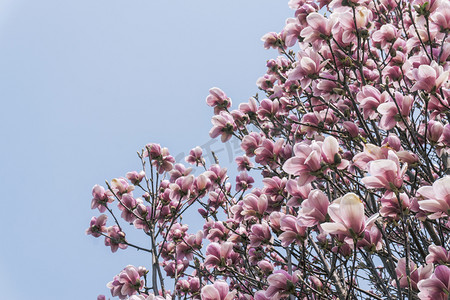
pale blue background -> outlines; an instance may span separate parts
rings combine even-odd
[[[213,0],[169,1],[138,0],[0,0],[0,176],[1,182],[0,233],[0,299],[42,299],[95,299],[99,293],[109,294],[105,284],[127,264],[145,264],[150,258],[131,249],[113,254],[103,244],[103,240],[84,235],[91,216],[100,214],[90,210],[92,186],[140,167],[135,152],[148,142],[157,142],[169,148],[174,155],[208,142],[212,110],[204,104],[209,87],[220,86],[233,100],[235,106],[257,92],[255,81],[266,72],[265,60],[277,56],[276,51],[263,49],[260,37],[268,31],[280,31],[286,18],[293,15],[286,1],[268,0],[217,1]],[[227,150],[217,142],[212,148],[225,154]],[[130,242],[139,242],[130,235]]]

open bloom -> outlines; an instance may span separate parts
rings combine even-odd
[[[217,116],[220,112],[221,111],[225,110],[231,106],[231,100],[227,96],[220,88],[214,87],[209,90],[209,94],[206,99],[207,104],[212,107],[214,107],[214,112]]]
[[[328,213],[333,222],[322,223],[321,226],[326,233],[335,234],[341,234],[348,237],[357,238],[361,237],[362,234],[366,228],[366,226],[374,222],[378,214],[374,215],[366,221],[364,213],[364,205],[358,196],[353,193],[348,193],[342,197],[336,200],[328,207]]]
[[[135,294],[142,288],[144,284],[144,280],[141,280],[141,276],[147,271],[143,267],[137,268],[131,265],[129,265],[120,272],[120,274],[115,276],[113,280],[106,285],[111,291],[112,297],[119,297],[120,299],[124,299],[128,296],[131,296]]]
[[[434,60],[430,65],[420,65],[417,69],[413,69],[413,77],[417,82],[412,86],[411,91],[422,90],[428,92],[434,92],[441,87],[442,84],[448,79],[449,75],[449,71],[444,71],[443,67],[438,65]]]
[[[412,261],[410,261],[410,276],[411,286],[413,290],[418,290],[417,284],[422,280],[430,277],[432,273],[433,269],[433,264],[428,264],[417,268],[416,264]],[[399,284],[401,288],[408,287],[408,282],[406,268],[406,258],[400,258],[397,265],[395,271],[399,280]],[[392,280],[392,285],[396,286],[396,280]]]
[[[429,264],[433,263],[440,264],[449,264],[450,262],[450,253],[444,248],[442,246],[430,245],[428,248],[429,253],[426,258],[426,263]]]
[[[282,217],[280,222],[281,228],[283,232],[279,237],[280,240],[283,247],[287,247],[294,242],[300,246],[304,240],[306,235],[307,227],[301,224],[298,219],[291,215],[287,215]]]
[[[91,235],[93,235],[95,237],[100,237],[102,232],[103,233],[107,231],[106,226],[107,216],[103,214],[96,218],[95,216],[93,217],[92,218],[90,222],[90,227],[86,230],[86,234]]]
[[[421,291],[418,295],[420,299],[425,300],[447,300],[450,292],[450,268],[443,265],[439,265],[435,270],[431,277],[427,279],[423,280],[418,283],[418,289]]]
[[[431,219],[435,219],[450,215],[450,176],[444,176],[444,177],[434,182],[432,186],[427,186],[419,188],[420,189],[416,192],[426,200],[419,200],[419,205],[421,209],[432,214],[428,216]]]
[[[381,159],[373,161],[368,164],[368,171],[371,176],[367,176],[362,179],[363,184],[368,188],[385,188],[388,190],[393,191],[402,187],[403,183],[403,177],[409,165],[405,163],[402,168],[400,168],[399,159],[397,155],[391,150],[389,150],[388,155],[388,159]]]
[[[221,111],[220,114],[213,116],[212,120],[211,121],[214,127],[210,130],[209,134],[211,138],[214,138],[220,135],[221,135],[221,141],[224,142],[228,141],[231,138],[234,131],[237,128],[233,118],[230,114],[224,111]]]
[[[304,38],[304,42],[314,42],[318,40],[324,39],[331,35],[331,29],[333,24],[331,20],[326,18],[322,15],[318,13],[314,12],[307,16],[306,20],[308,24],[301,32],[300,35]]]
[[[221,244],[214,242],[207,246],[206,254],[206,258],[204,262],[205,267],[209,269],[209,268],[213,267],[219,269],[217,270],[223,271],[226,267],[232,263],[232,257],[234,253],[233,248],[233,243],[227,242]]]
[[[299,280],[299,276],[298,271],[294,272],[291,276],[290,274],[283,270],[277,270],[267,278],[267,282],[269,283],[269,287],[267,289],[265,293],[265,297],[269,299],[273,299],[277,300],[283,298],[281,297],[289,295],[295,293],[295,285]]]
[[[299,175],[298,184],[301,186],[309,183],[313,181],[316,177],[316,172],[321,169],[320,161],[321,163],[321,148],[319,144],[313,143],[312,145],[302,144],[296,144],[293,149],[295,156],[287,160],[283,166],[283,170],[287,173],[293,175]]]
[[[329,61],[325,61],[321,62],[322,58],[315,52],[309,49],[308,50],[301,55],[300,54],[299,61],[295,64],[295,68],[288,74],[288,80],[300,80],[301,87],[304,89],[308,87],[311,83],[313,79],[318,79],[319,73],[322,69]]]
[[[405,128],[403,121],[408,122],[410,113],[413,105],[414,99],[409,96],[404,96],[400,93],[396,91],[394,101],[385,102],[379,105],[377,110],[382,116],[382,117],[379,123],[380,128],[385,130],[389,130],[393,128],[398,124],[400,127]]]
[[[220,280],[216,280],[213,285],[207,285],[202,288],[201,293],[201,299],[204,300],[233,300],[236,294],[238,292],[236,291],[229,292],[229,288],[228,284],[224,281]]]
[[[325,221],[329,204],[328,198],[321,190],[315,189],[310,192],[307,199],[302,202],[301,209],[298,213],[299,219],[300,224],[307,226],[313,226]]]

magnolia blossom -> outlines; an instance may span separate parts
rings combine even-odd
[[[115,276],[113,280],[106,285],[111,291],[112,297],[119,297],[120,299],[124,299],[128,296],[131,296],[137,293],[143,286],[145,281],[140,278],[145,274],[146,271],[144,267],[137,268],[131,265],[129,265],[121,271],[119,275]]]
[[[213,284],[204,286],[201,290],[201,299],[204,300],[230,300],[235,299],[236,291],[229,292],[229,287],[227,283],[225,281],[217,280]]]
[[[322,15],[315,12],[308,15],[306,19],[308,25],[301,31],[300,35],[304,38],[304,42],[314,42],[318,40],[325,39],[331,35],[331,29],[333,25],[332,21],[326,18]]]
[[[420,188],[417,192],[424,200],[420,200],[419,203],[420,208],[425,211],[431,213],[428,217],[431,219],[435,219],[450,215],[450,176],[444,176],[444,177],[434,182],[432,186],[425,186]]]
[[[198,146],[192,149],[191,148],[189,155],[185,157],[185,161],[190,164],[195,165],[203,165],[205,164],[205,160],[202,155],[202,151],[201,147]]]
[[[115,225],[108,228],[107,229],[107,233],[108,237],[105,237],[105,246],[110,246],[113,253],[117,251],[119,247],[121,249],[126,249],[127,247],[126,241],[125,238],[125,233],[121,231],[117,225]]]
[[[221,111],[219,115],[215,115],[212,119],[211,121],[214,127],[210,130],[209,134],[211,138],[214,138],[220,135],[221,135],[221,139],[223,143],[227,141],[231,138],[233,133],[236,129],[236,125],[233,118],[229,113],[222,111]]]
[[[322,223],[321,226],[326,233],[333,234],[339,234],[353,238],[359,238],[368,225],[372,224],[378,216],[378,214],[373,215],[372,217],[366,220],[364,213],[364,206],[359,197],[353,193],[348,193],[342,197],[336,200],[328,207],[328,214],[333,222]]]
[[[106,226],[107,216],[103,214],[98,217],[99,218],[93,217],[92,218],[90,222],[90,227],[86,230],[86,234],[91,235],[95,237],[100,237],[101,235],[101,233],[103,233],[107,231]]]
[[[328,61],[322,61],[321,57],[316,53],[307,48],[307,51],[299,56],[299,61],[294,68],[289,74],[289,80],[300,80],[301,87],[304,89],[308,87],[311,83],[313,79],[318,78],[319,73],[323,67]]]
[[[377,110],[382,116],[382,117],[379,123],[380,128],[385,130],[389,130],[393,128],[398,124],[401,128],[405,128],[405,123],[402,121],[409,122],[409,115],[412,108],[413,103],[414,99],[409,96],[404,96],[400,93],[396,91],[394,101],[386,102],[379,105]]]
[[[220,88],[214,87],[209,90],[209,94],[206,99],[206,102],[209,106],[214,107],[214,111],[216,115],[220,113],[220,111],[221,111],[225,110],[231,106],[231,100],[226,95]]]
[[[280,228],[283,232],[279,237],[280,240],[283,247],[287,247],[294,242],[301,245],[304,240],[306,236],[307,227],[301,224],[298,219],[291,215],[287,215],[281,218]]]
[[[430,245],[428,248],[429,253],[426,258],[426,263],[429,264],[435,263],[436,264],[449,264],[450,262],[450,252],[449,252],[444,248],[442,246]]]
[[[393,151],[389,150],[388,155],[388,159],[381,159],[373,161],[368,164],[368,171],[371,176],[367,176],[362,179],[363,184],[368,188],[384,188],[391,191],[394,191],[402,187],[403,183],[403,177],[406,172],[408,166],[409,165],[405,163],[401,169],[398,157]]]
[[[206,268],[211,268],[213,267],[219,270],[225,270],[226,266],[232,264],[232,257],[234,252],[233,249],[233,243],[227,242],[220,244],[215,242],[207,246],[206,252],[206,258],[204,264]]]
[[[311,145],[301,144],[296,144],[293,149],[295,156],[287,160],[283,166],[283,169],[286,173],[294,175],[298,175],[298,184],[303,185],[307,184],[311,182],[316,178],[316,174],[321,168],[321,148],[319,144],[315,143]]]
[[[441,264],[440,266],[437,266],[434,272],[430,278],[423,280],[418,283],[418,289],[421,291],[418,295],[421,300],[447,300],[450,293],[450,268]]]
[[[299,271],[294,272],[292,275],[283,270],[278,270],[273,272],[273,274],[268,277],[267,281],[269,285],[265,293],[265,297],[271,299],[278,300],[285,296],[295,293],[295,286],[299,279],[300,274]]]
[[[448,80],[449,76],[449,71],[444,71],[443,67],[438,65],[434,60],[430,65],[421,65],[416,69],[413,70],[413,75],[416,82],[411,88],[411,91],[423,90],[427,92],[434,92],[441,87],[444,82]]]
[[[307,199],[302,202],[301,209],[298,214],[299,216],[299,221],[302,225],[309,226],[313,226],[325,221],[328,209],[329,203],[328,197],[321,191],[316,189],[310,192]]]
[[[429,264],[422,266],[418,268],[414,262],[410,260],[409,264],[410,276],[410,280],[412,289],[417,291],[418,289],[417,284],[422,280],[430,277],[432,273],[433,269],[433,265]],[[399,281],[400,288],[409,287],[406,269],[406,258],[401,258],[398,262],[395,271]],[[396,281],[392,279],[392,285],[396,286]]]

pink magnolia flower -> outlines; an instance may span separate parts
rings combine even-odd
[[[250,235],[249,233],[250,245],[252,247],[257,247],[261,245],[262,244],[271,244],[273,237],[269,226],[266,221],[264,221],[260,224],[256,224],[252,225]]]
[[[198,231],[197,234],[193,234],[189,235],[188,236],[183,238],[183,241],[177,244],[176,247],[177,258],[182,259],[186,258],[188,260],[193,260],[193,251],[201,249],[203,237],[204,237],[203,231]]]
[[[107,202],[108,203],[110,203],[114,201],[114,197],[113,199],[112,194],[109,190],[107,192],[102,186],[96,185],[93,187],[92,194],[93,198],[91,204],[91,209],[99,208],[97,209],[102,213],[106,211]]]
[[[379,123],[379,127],[385,130],[389,130],[393,128],[398,124],[401,128],[405,129],[405,125],[401,119],[402,117],[407,123],[409,120],[409,115],[411,111],[414,100],[411,96],[403,96],[400,92],[395,92],[395,97],[394,101],[386,102],[379,105],[377,110],[382,116],[382,117]]]
[[[254,132],[252,132],[248,135],[244,136],[244,137],[241,142],[241,147],[245,152],[248,157],[253,157],[255,154],[255,150],[262,144],[263,140],[262,136],[258,133]]]
[[[431,219],[435,219],[450,215],[450,176],[444,176],[444,177],[435,181],[432,186],[425,186],[420,188],[417,192],[424,200],[419,200],[419,205],[421,209],[432,214],[427,217]]]
[[[427,264],[418,268],[414,262],[410,260],[410,276],[412,289],[416,291],[419,289],[417,285],[421,280],[426,279],[430,277],[433,271],[433,264]],[[401,288],[408,287],[408,282],[406,270],[406,258],[401,258],[398,262],[395,271],[399,280],[399,284]],[[391,284],[396,286],[396,281],[392,280]]]
[[[429,264],[449,264],[450,262],[450,252],[449,252],[444,248],[442,246],[430,245],[428,248],[429,253],[426,258],[426,263]]]
[[[168,148],[163,148],[158,144],[152,143],[146,145],[146,149],[144,151],[144,157],[149,156],[152,161],[152,165],[156,168],[159,174],[171,171],[173,167],[175,160],[170,154]]]
[[[399,34],[396,28],[396,27],[391,24],[383,24],[379,30],[374,32],[372,36],[372,38],[374,42],[380,44],[381,48],[385,48],[388,45],[394,42],[399,36]]]
[[[292,197],[288,200],[287,205],[290,206],[295,207],[299,207],[302,202],[307,198],[311,190],[311,185],[309,184],[303,185],[299,185],[297,181],[292,179],[289,179],[286,183],[286,189],[290,196]]]
[[[126,249],[127,247],[125,237],[125,233],[121,231],[117,225],[114,225],[114,226],[107,228],[107,233],[108,237],[105,237],[105,246],[110,246],[113,253],[117,251],[119,247],[121,249]]]
[[[125,220],[130,223],[133,223],[136,218],[135,213],[132,211],[136,208],[137,204],[137,203],[136,199],[130,194],[128,193],[123,195],[121,200],[118,204],[118,208],[122,211],[121,217]]]
[[[305,89],[310,85],[313,79],[317,79],[321,70],[329,61],[323,61],[319,54],[315,52],[308,48],[303,54],[299,54],[299,61],[295,63],[293,70],[289,72],[288,77],[289,80],[299,80],[302,88]]]
[[[422,91],[430,92],[434,93],[437,89],[439,89],[444,82],[448,80],[449,76],[449,71],[444,71],[443,67],[438,65],[434,60],[430,65],[420,65],[417,69],[413,69],[412,73],[414,78],[417,82],[412,86],[411,91],[424,90]]]
[[[404,211],[411,208],[412,202],[406,193],[399,193],[400,198],[399,200],[394,192],[387,191],[380,200],[381,206],[380,211],[380,215],[384,217],[390,217],[388,218],[398,219],[402,211]]]
[[[401,188],[403,184],[403,178],[409,164],[405,163],[401,169],[400,167],[399,160],[397,155],[391,150],[389,150],[388,155],[388,159],[381,159],[373,161],[368,164],[368,171],[371,176],[366,176],[361,180],[364,185],[368,188],[384,188],[388,190],[393,191],[397,190]]]
[[[258,107],[256,100],[254,98],[250,98],[248,103],[241,103],[239,106],[239,110],[243,113],[248,115],[251,120],[255,115]]]
[[[235,294],[236,296],[237,291],[234,291],[230,292],[229,290],[229,286],[226,282],[221,280],[216,280],[213,285],[208,285],[204,286],[201,290],[201,299],[204,300],[230,300],[235,299]]]
[[[361,91],[357,95],[357,100],[360,105],[359,105],[362,109],[364,118],[369,119],[375,119],[378,115],[377,108],[383,103],[387,101],[389,95],[385,91],[382,95],[379,90],[372,86],[367,85],[362,87]]]
[[[105,233],[107,231],[106,226],[107,216],[103,214],[98,217],[99,218],[93,217],[92,218],[90,222],[90,226],[86,231],[86,235],[91,235],[95,237],[100,237],[101,233]]]
[[[418,295],[421,300],[447,300],[450,293],[450,268],[441,264],[440,266],[437,266],[434,272],[430,278],[422,280],[418,283],[418,289],[421,291]]]
[[[167,276],[168,276],[174,279],[177,274],[181,274],[187,269],[189,265],[189,261],[186,259],[178,259],[175,261],[163,261],[162,264]]]
[[[234,253],[233,248],[233,243],[227,242],[221,244],[214,242],[209,244],[206,250],[206,258],[204,262],[204,266],[208,269],[212,268],[216,268],[220,271],[225,270],[227,266],[232,265]]]
[[[432,143],[438,143],[440,140],[444,130],[444,126],[441,122],[433,120],[429,120],[427,126],[427,136],[428,140]]]
[[[288,246],[294,242],[299,245],[301,245],[305,239],[307,227],[301,224],[298,219],[291,215],[286,215],[281,218],[280,228],[283,232],[279,237],[281,244],[284,248]]]
[[[247,155],[243,155],[245,156],[240,156],[235,159],[237,166],[238,171],[243,171],[245,170],[250,171],[254,166],[254,164],[252,163]]]
[[[205,163],[205,161],[202,155],[202,149],[198,146],[192,149],[191,149],[189,154],[185,159],[186,162],[190,164],[198,166],[199,165],[204,165]]]
[[[339,144],[336,138],[332,136],[327,136],[329,137],[326,137],[321,145],[321,148],[322,158],[324,162],[330,165],[336,166],[339,169],[344,169],[348,166],[349,162],[345,159],[341,159],[341,157],[339,154]]]
[[[267,139],[262,142],[261,146],[257,148],[254,152],[256,156],[255,159],[256,162],[263,165],[268,165],[273,168],[276,168],[279,162],[280,155],[283,149],[284,141],[283,139],[278,139],[275,143],[268,139]]]
[[[176,179],[175,183],[171,183],[169,186],[170,190],[171,190],[170,195],[170,199],[177,200],[183,200],[188,199],[192,191],[194,179],[194,175],[189,175],[187,176],[181,177],[177,179]]]
[[[313,181],[319,173],[317,172],[321,170],[321,148],[319,144],[315,143],[311,145],[303,144],[299,143],[294,146],[294,152],[295,156],[289,159],[285,162],[283,166],[283,170],[287,173],[293,175],[298,176],[298,184],[303,185],[307,184]]]
[[[206,102],[209,106],[214,107],[214,112],[217,116],[221,111],[228,109],[226,108],[230,108],[232,103],[230,97],[229,99],[226,95],[220,88],[214,87],[209,90],[209,94],[206,99]]]
[[[129,184],[127,180],[124,178],[115,178],[111,180],[111,189],[120,199],[123,194],[131,193],[135,188],[134,186]]]
[[[260,39],[264,42],[264,48],[267,49],[271,48],[276,49],[278,49],[281,45],[281,40],[279,36],[276,32],[270,32],[263,35],[264,36]]]
[[[128,172],[126,175],[127,178],[132,184],[137,185],[141,182],[145,175],[145,173],[146,172],[142,171],[138,173],[136,172],[138,171],[131,171],[133,172]]]
[[[300,274],[296,271],[291,275],[283,270],[277,270],[271,275],[266,279],[269,285],[265,293],[265,297],[271,299],[278,300],[285,296],[291,295],[295,295],[295,287],[299,279]]]
[[[204,231],[208,240],[213,242],[217,242],[222,240],[226,240],[229,234],[230,230],[224,226],[223,222],[216,222],[210,221],[205,224],[203,228]]]
[[[211,138],[214,138],[220,135],[221,135],[221,141],[224,142],[228,141],[232,136],[234,131],[238,128],[237,127],[232,116],[228,113],[221,110],[220,114],[213,116],[212,120],[211,121],[214,127],[210,130],[209,134]]]
[[[227,178],[227,169],[225,168],[221,168],[220,165],[219,165],[216,164],[209,167],[208,171],[204,172],[204,175],[209,178],[209,180],[213,183],[218,184],[220,185],[224,183],[224,182]]]
[[[348,237],[355,238],[360,238],[364,232],[366,227],[374,222],[378,216],[378,213],[366,220],[364,213],[364,205],[358,196],[353,193],[348,193],[341,198],[335,200],[328,208],[328,214],[333,222],[322,223],[321,226],[326,233],[333,234],[341,234]]]
[[[291,47],[295,45],[298,41],[302,27],[297,18],[289,18],[286,25],[283,30],[283,35],[285,36],[284,41],[285,39],[285,44],[287,47]]]
[[[313,43],[319,40],[323,40],[331,35],[331,29],[333,24],[332,20],[326,18],[322,15],[318,13],[314,12],[307,16],[306,20],[308,24],[301,32],[300,35],[304,38],[303,42],[309,42]]]
[[[249,176],[247,172],[246,171],[242,171],[237,177],[236,175],[236,191],[240,191],[250,189],[253,185],[254,181],[253,177]]]
[[[372,161],[382,159],[386,159],[388,154],[389,148],[385,147],[379,147],[375,145],[368,143],[364,145],[364,151],[357,154],[353,157],[353,161],[355,166],[356,166],[362,170],[366,170],[368,163]]]
[[[187,167],[180,163],[176,163],[173,168],[170,172],[170,177],[169,182],[171,183],[175,183],[176,179],[181,178],[179,177],[187,176],[192,172],[192,168],[185,168]],[[166,184],[165,188],[166,187],[170,185],[167,181],[163,181],[162,183]]]
[[[120,299],[124,299],[128,296],[131,296],[137,293],[144,286],[144,282],[141,278],[145,273],[146,271],[144,267],[137,268],[131,265],[129,265],[121,271],[120,274],[115,276],[113,280],[106,285],[111,291],[112,297],[119,297]]]
[[[372,225],[365,229],[363,238],[357,242],[357,247],[359,248],[363,248],[368,251],[378,251],[382,249],[383,247],[382,235],[380,230],[374,225]]]
[[[330,204],[328,198],[321,190],[315,189],[310,192],[307,199],[302,202],[301,209],[298,213],[299,217],[299,221],[302,225],[310,227],[316,225],[325,221],[329,205]]]
[[[268,205],[268,198],[267,196],[263,194],[259,196],[256,195],[252,193],[246,196],[243,201],[242,211],[241,213],[244,217],[245,220],[254,219],[261,219],[267,211]]]
[[[450,8],[450,3],[447,2],[449,1],[445,1],[437,8],[440,10],[436,10],[431,16],[431,19],[434,24],[437,28],[438,31],[443,32],[450,29],[450,12],[449,14]]]

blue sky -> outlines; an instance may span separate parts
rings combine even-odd
[[[277,56],[277,52],[264,50],[260,38],[265,32],[281,30],[287,17],[293,15],[285,1],[265,0],[223,1],[208,0],[174,1],[136,0],[42,0],[36,1],[14,0],[0,0],[0,139],[1,185],[3,192],[0,220],[3,229],[0,251],[0,285],[3,299],[15,300],[30,299],[95,299],[99,293],[109,294],[105,284],[127,264],[145,265],[151,258],[130,249],[113,254],[103,244],[103,240],[84,235],[91,217],[100,213],[90,210],[91,187],[139,168],[136,152],[148,142],[156,142],[168,148],[175,155],[209,142],[212,111],[204,102],[209,88],[219,86],[232,98],[235,107],[257,92],[255,81],[265,73],[265,60]],[[210,147],[217,151],[225,148],[217,142]],[[129,240],[139,244],[138,236],[129,234]]]

